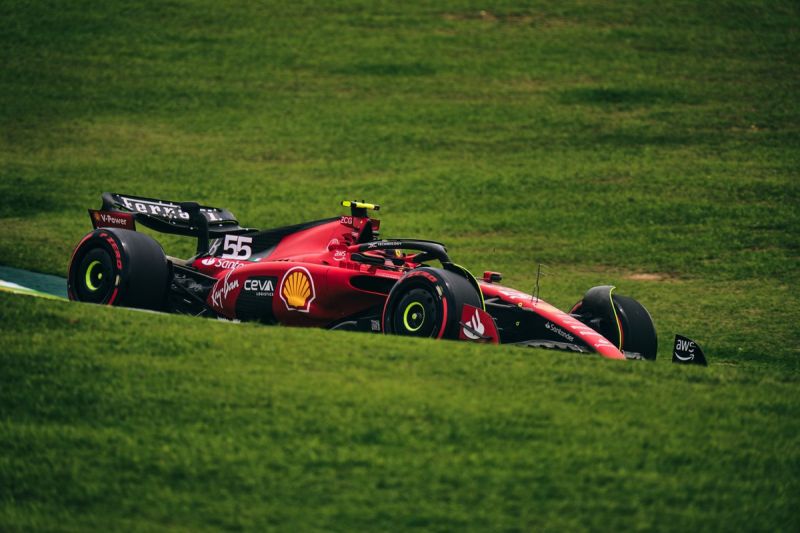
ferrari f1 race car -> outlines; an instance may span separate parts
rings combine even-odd
[[[95,229],[81,239],[70,258],[67,290],[70,300],[234,320],[480,342],[513,344],[599,354],[612,359],[656,359],[657,335],[649,312],[635,299],[615,294],[613,285],[592,287],[569,312],[564,312],[533,295],[501,285],[501,274],[487,270],[480,280],[451,260],[443,243],[407,238],[379,239],[380,221],[369,217],[367,211],[377,211],[380,206],[356,201],[341,202],[351,210],[347,215],[271,229],[242,228],[230,210],[200,205],[194,202],[175,202],[104,192],[101,210],[88,210]],[[196,255],[185,260],[168,256],[151,236],[136,231],[137,223],[159,232],[197,238]]]

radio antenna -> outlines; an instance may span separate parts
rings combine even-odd
[[[543,266],[540,262],[537,267],[536,281],[531,300],[534,304],[538,304],[539,300],[540,292],[540,279],[547,274],[543,270]]]

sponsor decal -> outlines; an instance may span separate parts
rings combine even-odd
[[[373,318],[370,322],[371,330],[376,332],[381,330],[381,324],[379,320],[374,320]]]
[[[113,227],[131,230],[135,230],[135,222],[132,214],[126,213],[118,213],[105,211],[93,210],[90,209],[89,212],[92,219],[93,226],[95,229],[103,227]]]
[[[676,335],[674,345],[672,362],[680,364],[693,364],[707,366],[707,360],[702,348],[693,340],[681,335]]]
[[[274,277],[258,276],[246,279],[243,286],[243,290],[248,293],[261,297],[273,297],[275,285],[278,278]]]
[[[402,247],[402,243],[398,241],[378,241],[367,244],[367,249],[373,249],[394,248],[398,248]]]
[[[407,277],[422,276],[424,277],[433,283],[438,283],[438,282],[437,278],[428,272],[424,271],[414,271],[410,273],[409,273]]]
[[[695,357],[695,343],[688,339],[684,338],[680,338],[676,340],[676,343],[674,352],[674,356],[678,359],[682,361],[693,361]]]
[[[235,280],[230,283],[229,279],[234,270],[230,270],[225,277],[216,282],[212,290],[210,297],[213,305],[219,308],[224,308],[224,303],[227,303],[227,299],[230,292],[239,287],[239,280]]]
[[[247,264],[236,261],[212,257],[206,257],[199,262],[205,266],[218,268],[223,269],[229,269],[233,270],[238,268]]]
[[[225,237],[223,253],[222,258],[228,259],[245,260],[249,259],[252,254],[252,249],[250,245],[252,242],[252,237],[228,234]]]
[[[485,327],[480,318],[478,310],[476,307],[474,314],[466,324],[468,327],[461,328],[465,337],[471,340],[476,340],[482,338],[485,331]]]
[[[235,307],[235,314],[237,318],[244,320],[257,320],[267,324],[273,324],[276,322],[273,311],[273,299],[278,278],[273,276],[253,276],[246,279],[243,283],[243,287],[236,300]]]
[[[99,236],[105,238],[106,240],[112,248],[114,252],[116,263],[116,268],[121,271],[122,269],[121,253],[117,244],[115,240],[111,236],[106,233],[100,233]]]
[[[345,261],[347,256],[347,252],[344,250],[338,250],[336,251],[335,251],[333,256],[334,260],[339,261]]]
[[[240,267],[244,265],[243,263],[227,260],[221,259],[217,262],[216,266],[223,269],[235,269]]]
[[[311,302],[315,299],[315,289],[313,279],[308,270],[303,267],[293,267],[287,271],[282,280],[279,292],[280,297],[289,311],[309,312]]]
[[[532,300],[533,296],[529,294],[519,291],[512,289],[505,289],[498,292],[509,300]]]
[[[334,238],[332,239],[331,239],[327,245],[327,249],[332,249],[335,247],[340,245],[340,241],[338,239]]]
[[[565,339],[570,342],[574,342],[574,336],[569,333],[551,322],[546,322],[545,328],[557,334]]]
[[[218,250],[222,243],[222,238],[218,238],[216,239],[211,240],[208,252],[208,254],[212,256],[216,256]]]
[[[179,218],[187,221],[190,219],[190,215],[181,209],[175,204],[170,203],[129,198],[121,195],[119,197],[125,207],[133,211],[149,215],[153,215],[168,218]],[[220,219],[215,210],[202,208],[199,210],[207,215],[208,221],[216,221]]]
[[[459,323],[461,327],[459,331],[459,339],[463,340],[481,342],[498,343],[499,339],[499,334],[495,325],[494,320],[485,310],[466,304],[462,308],[461,317]]]
[[[600,338],[593,344],[591,345],[596,349],[604,346],[605,347],[609,347],[613,348],[618,349],[618,347],[605,339],[598,334],[595,334]]]
[[[351,216],[341,216],[340,219],[340,223],[344,225],[351,226],[353,225],[353,217]]]
[[[564,317],[564,323],[572,334],[578,335],[584,341],[596,350],[602,347],[618,349],[619,348],[606,339],[598,332],[571,316]],[[559,332],[552,328],[547,328],[559,334]],[[548,307],[555,309],[551,306]]]

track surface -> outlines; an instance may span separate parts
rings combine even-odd
[[[51,275],[45,274],[4,266],[0,266],[0,290],[8,292],[54,298],[67,298],[66,279]]]

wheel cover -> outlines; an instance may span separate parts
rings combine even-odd
[[[95,303],[105,303],[110,299],[115,288],[114,279],[115,270],[113,261],[108,251],[102,245],[87,251],[79,263],[73,279],[75,284],[76,300]]]
[[[85,284],[88,289],[93,292],[97,291],[100,287],[100,283],[103,278],[103,274],[100,261],[94,259],[89,265],[86,271],[85,280]],[[94,277],[98,283],[96,286],[93,279]]]
[[[425,321],[425,310],[423,305],[419,301],[414,301],[407,305],[403,313],[403,323],[407,331],[416,332],[421,328]]]
[[[397,302],[393,304],[392,321],[392,331],[398,334],[411,336],[428,337],[434,336],[439,331],[440,315],[435,298],[435,294],[429,288],[418,286],[413,286],[399,298]]]

